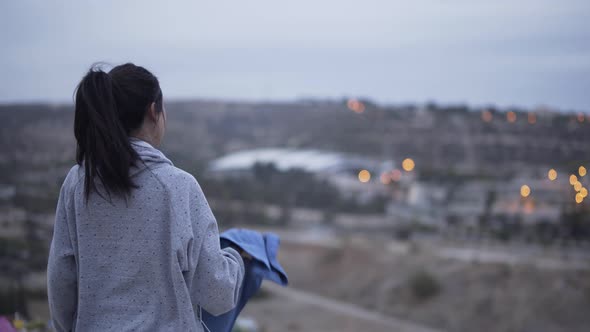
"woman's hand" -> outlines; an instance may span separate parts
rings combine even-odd
[[[239,252],[243,259],[251,260],[252,258],[252,256],[245,251],[242,250],[240,251]]]
[[[228,245],[230,247],[238,252],[243,259],[250,260],[252,259],[252,256],[240,247],[232,243]]]

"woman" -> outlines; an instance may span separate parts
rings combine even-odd
[[[113,68],[108,73],[93,67],[78,85],[75,97],[74,135],[77,141],[77,163],[69,172],[61,188],[48,263],[48,295],[53,324],[57,331],[201,331],[205,329],[200,318],[200,307],[215,315],[223,314],[236,306],[244,273],[244,265],[240,252],[231,248],[221,249],[216,221],[196,180],[189,174],[177,168],[158,150],[165,131],[166,115],[158,79],[143,67],[128,63]]]

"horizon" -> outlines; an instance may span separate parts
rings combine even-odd
[[[389,102],[383,103],[369,98],[346,96],[328,98],[298,97],[290,99],[254,99],[222,98],[195,97],[177,98],[165,98],[165,103],[182,103],[203,102],[237,104],[279,104],[283,105],[309,102],[332,103],[344,103],[348,100],[355,99],[364,102],[368,102],[375,105],[380,108],[397,107],[425,107],[430,104],[434,105],[440,108],[459,107],[464,107],[471,112],[476,112],[488,109],[503,113],[510,111],[521,112],[546,112],[565,115],[583,113],[590,114],[590,110],[556,108],[545,105],[540,105],[532,107],[526,107],[519,105],[473,104],[457,102],[441,102],[434,100],[419,101],[415,102],[409,101]],[[0,101],[0,107],[19,106],[27,106],[36,105],[54,107],[74,106],[74,101],[23,100],[17,101]]]

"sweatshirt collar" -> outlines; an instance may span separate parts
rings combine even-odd
[[[141,161],[136,164],[135,170],[132,170],[132,174],[140,172],[147,168],[151,168],[158,167],[161,165],[173,165],[173,163],[159,150],[147,142],[138,138],[134,137],[130,137],[129,139],[132,147],[137,153]]]

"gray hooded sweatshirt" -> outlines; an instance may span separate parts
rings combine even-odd
[[[231,248],[221,249],[217,223],[199,185],[193,176],[177,168],[159,151],[146,142],[132,138],[130,142],[142,160],[131,171],[132,179],[137,186],[128,198],[112,196],[110,201],[92,192],[86,204],[84,194],[84,169],[76,165],[69,172],[62,186],[57,207],[53,238],[50,249],[47,272],[48,296],[53,325],[57,331],[204,331],[199,315],[201,307],[216,316],[231,310],[237,303],[244,272],[244,264],[240,255]]]

